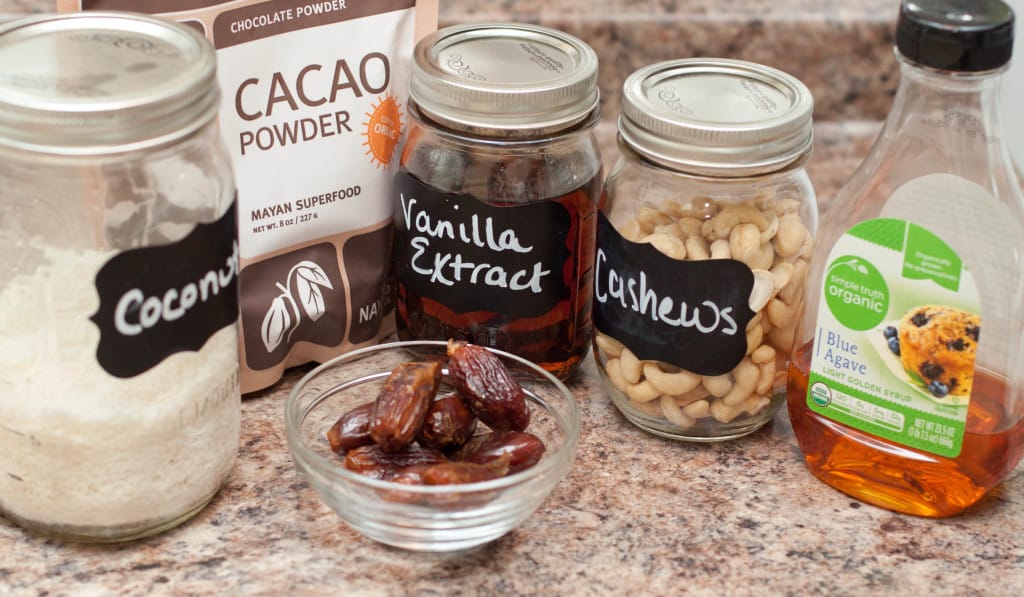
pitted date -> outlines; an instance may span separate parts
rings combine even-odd
[[[408,469],[422,465],[434,465],[448,462],[447,458],[439,451],[414,444],[408,446],[398,451],[386,452],[378,444],[371,444],[350,450],[345,456],[344,463],[345,468],[354,472],[377,479],[390,479]]]
[[[488,464],[479,464],[464,462],[452,462],[434,465],[424,468],[420,473],[424,485],[447,485],[480,482],[496,479],[508,475],[508,466],[506,462],[500,461]]]
[[[491,429],[522,431],[529,425],[530,414],[524,390],[499,358],[484,347],[457,341],[448,341],[449,378],[472,412]]]
[[[355,448],[373,443],[373,439],[370,433],[370,422],[374,406],[374,402],[368,402],[352,409],[340,417],[327,433],[327,438],[332,450],[343,454]]]
[[[388,476],[386,480],[405,485],[423,485],[423,471],[432,466],[436,466],[438,464],[420,464],[406,467]]]
[[[461,456],[463,461],[470,463],[487,464],[506,460],[509,474],[515,473],[531,467],[541,459],[545,451],[545,446],[539,438],[529,432],[511,431],[497,431],[487,435],[480,436],[478,440],[467,445]]]
[[[422,425],[439,386],[442,373],[442,364],[438,362],[406,362],[398,365],[387,378],[375,403],[370,423],[370,433],[375,443],[385,452],[397,452],[410,445],[414,440]]]
[[[455,391],[435,399],[442,380],[444,363],[438,361],[401,363],[394,368],[385,380],[375,401],[352,408],[338,419],[326,434],[332,450],[344,456],[343,467],[356,473],[406,486],[467,484],[495,479],[533,467],[545,454],[545,445],[538,437],[524,431],[531,419],[526,392],[501,360],[486,348],[459,341],[448,341],[448,380]],[[425,503],[438,508],[459,507],[490,498],[493,490],[469,497],[461,492],[424,495],[419,491],[396,488],[380,494],[387,501]],[[478,418],[490,428],[490,433],[475,436]]]
[[[459,448],[472,438],[477,426],[477,420],[458,394],[453,392],[435,400],[430,406],[425,421],[418,434],[417,441],[422,445],[444,451]]]

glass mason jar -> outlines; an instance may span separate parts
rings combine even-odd
[[[572,375],[591,346],[591,296],[597,202],[602,182],[602,164],[593,128],[598,118],[597,59],[592,49],[573,36],[541,27],[507,24],[482,24],[446,28],[425,38],[416,46],[410,95],[411,124],[396,180],[394,207],[396,227],[397,326],[400,339],[462,339],[514,353],[535,362],[562,379]]]
[[[634,73],[625,82],[619,129],[620,157],[607,180],[599,218],[594,283],[595,355],[607,394],[627,419],[653,434],[680,440],[709,441],[736,438],[753,432],[772,418],[784,400],[785,378],[796,318],[803,299],[808,257],[817,219],[816,197],[804,168],[811,149],[812,97],[803,83],[778,70],[751,63],[724,59],[686,59],[653,64]]]
[[[215,122],[218,105],[214,51],[208,42],[190,28],[122,12],[30,17],[0,26],[0,241],[0,399],[0,512],[22,527],[61,539],[104,542],[135,539],[175,526],[202,509],[222,485],[236,457],[239,435],[240,397],[238,385],[237,284],[238,261],[234,182]]]

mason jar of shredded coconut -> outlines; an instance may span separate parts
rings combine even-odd
[[[29,530],[64,539],[101,542],[135,539],[173,527],[200,511],[218,491],[231,469],[238,448],[240,399],[238,383],[237,284],[238,259],[235,190],[228,159],[215,126],[218,97],[213,49],[200,34],[185,26],[125,13],[91,13],[74,15],[32,17],[0,26],[0,265],[0,513]]]

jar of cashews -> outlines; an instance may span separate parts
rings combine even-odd
[[[619,126],[620,157],[606,181],[598,228],[594,283],[595,357],[608,395],[628,420],[653,434],[688,441],[719,441],[745,436],[771,420],[784,400],[785,373],[806,283],[807,265],[818,215],[815,195],[804,167],[811,150],[813,101],[807,87],[787,73],[753,63],[721,59],[686,59],[653,64],[632,74],[625,82]]]

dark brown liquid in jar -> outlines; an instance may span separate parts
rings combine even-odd
[[[406,202],[414,196],[419,202],[411,207],[396,201],[397,326],[400,339],[461,339],[511,352],[532,361],[563,379],[571,377],[589,348],[592,336],[591,319],[592,279],[597,204],[603,179],[596,154],[576,151],[545,155],[543,149],[528,157],[520,154],[502,158],[474,156],[471,152],[457,152],[426,143],[417,148],[414,133],[404,153],[398,180],[403,179],[417,191],[404,194]],[[558,254],[557,261],[545,260],[545,299],[537,299],[537,293],[502,289],[480,282],[491,269],[452,266],[447,253],[428,255],[408,246],[413,236],[430,237],[425,227],[444,237],[446,224],[451,224],[452,238],[428,238],[420,243],[447,242],[477,252],[475,257],[460,256],[467,262],[481,265],[499,254],[479,247],[490,229],[492,238],[505,234],[521,235],[519,244],[534,247],[545,245],[548,254]],[[532,274],[536,262],[535,255],[504,251],[506,282],[519,270]],[[430,276],[410,271],[409,260],[415,258],[420,269],[436,267],[438,258],[445,264],[445,274],[429,283]],[[434,197],[434,209],[427,215],[418,210],[425,196]],[[539,301],[528,315],[520,313],[524,301]],[[443,211],[436,206],[446,201],[459,201],[459,207]],[[475,221],[464,214],[471,208],[484,210]],[[547,291],[548,283],[560,288],[556,299]],[[459,220],[445,220],[443,213],[452,214]],[[583,179],[577,173],[590,170],[589,178]],[[454,284],[455,270],[461,280]],[[419,282],[410,284],[410,275]]]

